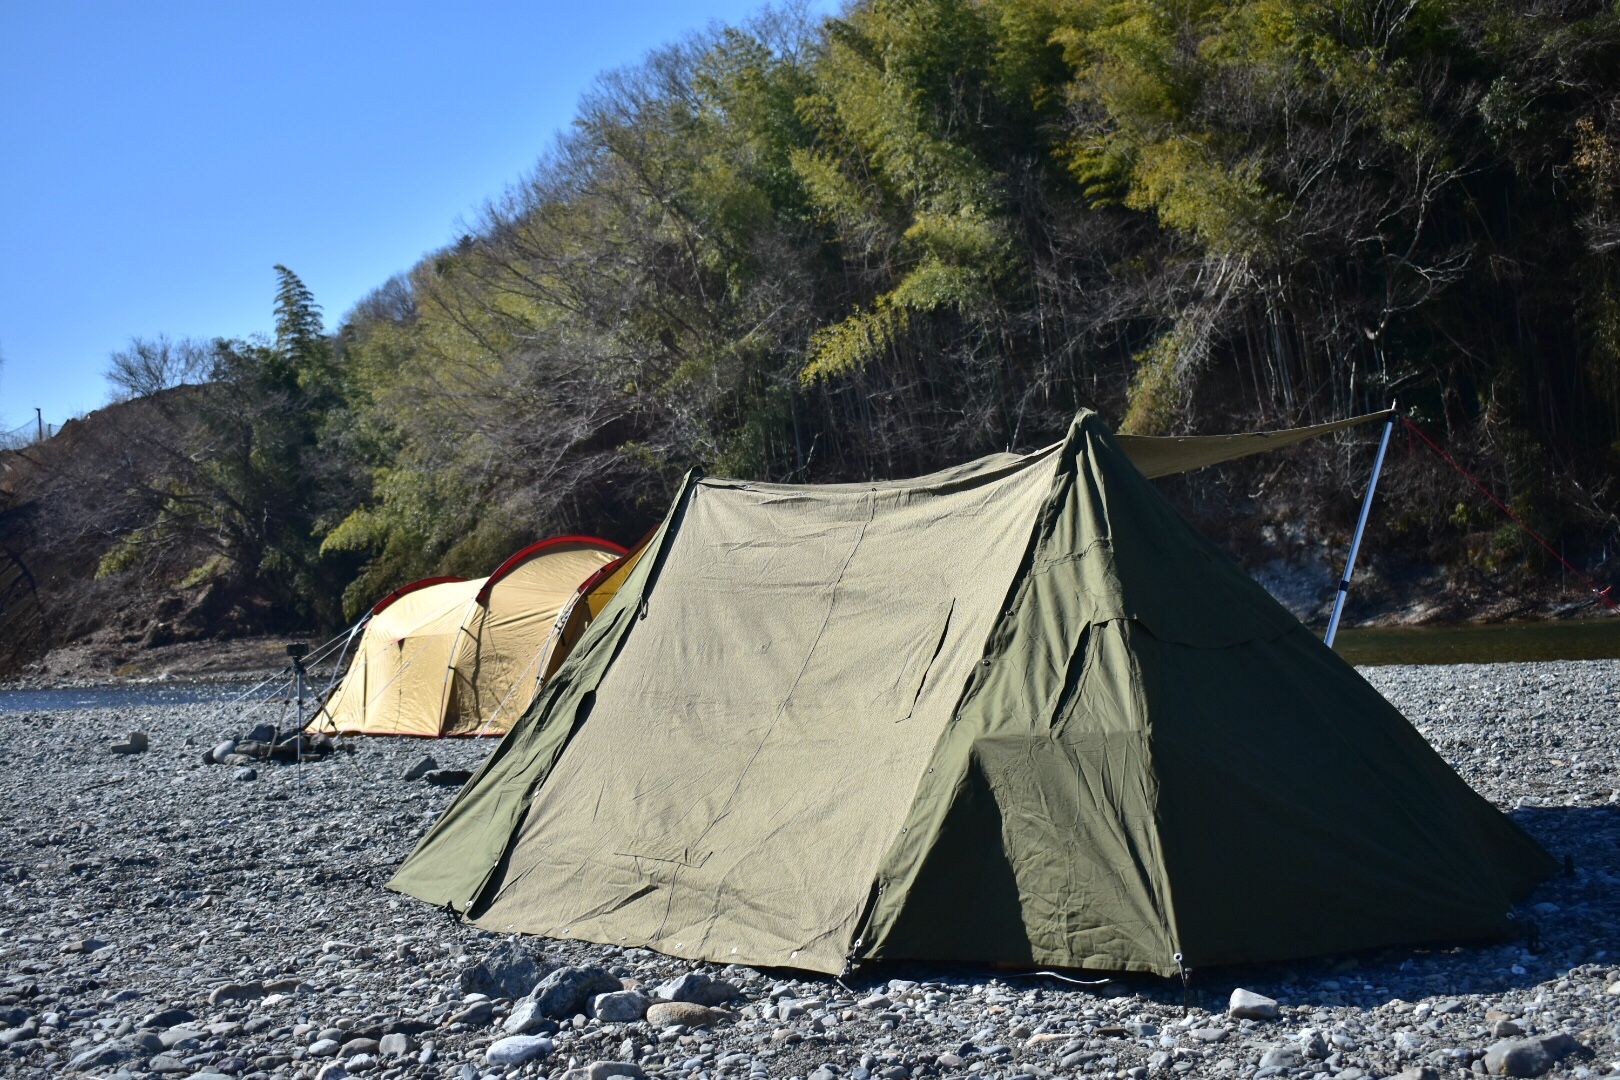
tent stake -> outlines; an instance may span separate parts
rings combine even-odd
[[[1329,647],[1333,645],[1347,597],[1349,587],[1364,531],[1369,518],[1374,495],[1395,421],[1395,415],[1392,411],[1383,431],[1368,487],[1364,496],[1358,521],[1349,551],[1344,572],[1339,583],[1332,613],[1324,641]],[[1390,409],[1395,408],[1393,401]]]

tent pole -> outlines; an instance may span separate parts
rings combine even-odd
[[[467,625],[472,615],[480,605],[476,596],[469,604],[453,640],[448,659],[444,682],[442,686],[437,719],[439,737],[444,734],[449,691],[453,681],[457,656],[461,643],[462,634],[472,637],[476,647],[479,639],[468,632]],[[482,658],[475,656],[475,671]]]
[[[1348,591],[1363,534],[1369,518],[1374,495],[1395,421],[1393,401],[1391,407],[1392,411],[1383,431],[1368,487],[1364,496],[1357,525],[1348,554],[1344,572],[1339,583],[1332,612],[1324,641],[1329,647],[1333,645],[1347,598]]]
[[[302,754],[304,729],[303,707],[305,686],[304,679],[305,672],[303,657],[307,651],[307,646],[298,645],[287,647],[292,660],[295,674],[295,749],[297,781],[301,789],[302,783]]]

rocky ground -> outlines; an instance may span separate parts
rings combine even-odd
[[[876,967],[840,981],[785,972],[703,967],[642,951],[533,940],[510,943],[380,887],[455,790],[405,776],[429,752],[444,769],[473,768],[493,742],[371,740],[307,765],[204,763],[216,741],[244,732],[239,717],[206,704],[0,714],[0,1075],[12,1076],[427,1077],[636,1075],[874,1080],[940,1076],[1303,1077],[1459,1076],[1501,1069],[1515,1075],[1600,1076],[1620,1073],[1620,660],[1579,663],[1372,669],[1368,673],[1465,776],[1559,855],[1573,858],[1573,873],[1544,885],[1520,911],[1533,941],[1384,952],[1285,965],[1196,972],[1190,987],[1141,977],[1083,987],[1043,975],[971,968]],[[630,983],[676,1002],[647,1009],[648,998],[619,992],[587,1020],[589,995]],[[135,728],[150,738],[146,751],[114,754],[109,746]],[[694,971],[733,984],[737,997],[701,979],[660,985]],[[1229,1012],[1236,987],[1278,1002],[1260,1002]]]

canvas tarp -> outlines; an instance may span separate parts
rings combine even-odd
[[[799,488],[690,477],[643,557],[525,716],[403,865],[390,887],[465,911],[481,927],[655,947],[681,957],[837,971],[859,957],[955,958],[1145,971],[1503,932],[1510,903],[1552,867],[1547,855],[1457,778],[1390,705],[1175,513],[1091,414],[1081,414],[1065,442],[1027,456],[998,455],[911,482]]]
[[[1118,445],[1145,476],[1155,478],[1177,474],[1278,449],[1376,421],[1384,421],[1393,415],[1393,409],[1319,424],[1286,429],[1215,435],[1187,436],[1148,436],[1119,434],[1114,437]]]

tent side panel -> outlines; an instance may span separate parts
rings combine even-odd
[[[545,780],[564,744],[590,709],[597,687],[634,623],[636,609],[657,570],[664,547],[673,534],[695,478],[689,474],[659,530],[647,547],[651,558],[643,558],[607,610],[587,630],[575,650],[387,883],[387,887],[433,904],[465,912],[474,907],[496,878],[534,790]]]
[[[1498,937],[1512,934],[1511,904],[1556,868],[1548,855],[1458,776],[1398,712],[1304,627],[1284,637],[1211,650],[1157,642],[1145,632],[1133,632],[1132,651],[1154,673],[1154,755],[1164,793],[1159,816],[1168,872],[1178,886],[1181,944],[1189,965],[1273,960],[1379,946]]]
[[[1173,952],[1152,874],[1159,860],[1152,808],[1158,793],[1152,788],[1145,736],[1137,732],[1063,739],[1048,733],[991,736],[978,740],[937,834],[892,921],[868,956],[960,961],[1007,962],[1173,974]]]
[[[649,946],[690,958],[841,970],[879,860],[894,835],[920,774],[998,615],[1050,482],[1053,456],[1037,455],[988,470],[958,470],[945,485],[902,484],[791,491],[706,481],[694,492],[646,612],[598,692],[593,712],[533,799],[502,887],[476,921],[483,927]]]

